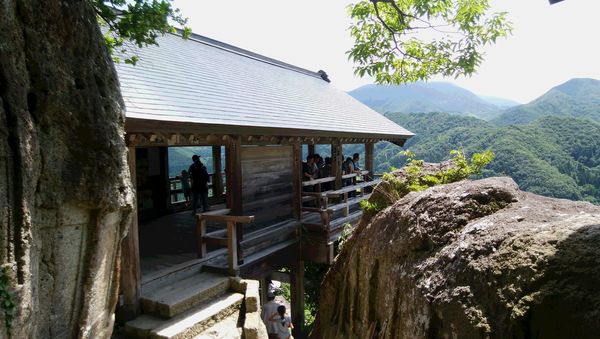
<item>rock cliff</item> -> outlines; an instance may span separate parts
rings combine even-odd
[[[346,244],[323,282],[319,311],[311,338],[580,338],[595,337],[600,331],[600,208],[588,203],[547,198],[520,191],[510,178],[490,178],[476,181],[463,181],[409,194],[370,220],[363,220]]]
[[[103,40],[92,1],[26,0],[0,1],[0,306],[0,338],[108,338],[112,332],[114,311],[118,300],[120,249],[121,240],[127,232],[134,198],[126,158],[124,135],[124,114],[117,76]]]

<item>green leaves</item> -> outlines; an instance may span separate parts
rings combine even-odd
[[[498,38],[507,36],[511,31],[511,26],[506,17],[506,13],[489,13],[488,0],[364,0],[348,7],[349,16],[354,20],[349,30],[355,42],[348,54],[349,59],[356,63],[355,74],[362,76],[368,75],[374,77],[377,83],[388,83],[399,84],[430,79],[434,74],[455,77],[473,74],[483,59],[482,54],[483,46],[495,43]]]
[[[137,0],[133,1],[121,0],[93,0],[92,3],[96,12],[99,23],[108,28],[105,37],[105,42],[114,61],[121,62],[120,58],[114,54],[116,50],[120,51],[124,55],[130,47],[127,43],[140,48],[150,45],[157,45],[156,39],[161,35],[167,33],[173,33],[177,31],[175,25],[181,26],[180,34],[187,39],[191,33],[191,29],[186,27],[187,19],[182,16],[179,9],[173,8],[170,0]],[[125,58],[124,63],[135,64],[139,59],[135,54]]]
[[[431,173],[423,173],[424,160],[417,160],[413,152],[407,150],[400,153],[407,159],[406,165],[403,169],[403,175],[397,176],[393,173],[386,173],[382,176],[383,181],[376,189],[376,194],[368,201],[361,202],[361,206],[367,215],[371,216],[389,206],[411,192],[418,192],[437,185],[451,183],[466,179],[471,176],[480,174],[483,168],[491,162],[495,156],[493,152],[489,150],[479,153],[474,153],[469,161],[466,157],[463,151],[455,150],[450,151],[452,158],[452,164],[449,168]]]

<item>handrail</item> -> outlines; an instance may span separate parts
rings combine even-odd
[[[225,222],[227,225],[227,242],[228,254],[227,258],[228,266],[228,273],[233,276],[236,276],[239,272],[239,262],[243,260],[241,251],[239,251],[240,242],[242,241],[243,235],[240,228],[238,230],[237,223],[246,224],[254,222],[255,218],[254,216],[246,216],[224,215],[211,214],[209,212],[205,213],[197,214],[198,224],[198,256],[202,258],[206,256],[206,244],[203,240],[203,238],[206,234],[206,221],[216,221]]]
[[[350,173],[348,174],[342,175],[342,179],[347,179],[352,178],[357,176],[357,173]]]
[[[335,181],[336,178],[331,176],[329,177],[327,177],[316,179],[305,181],[302,182],[302,186],[308,186],[315,185],[323,183],[331,182]]]
[[[224,222],[246,223],[250,223],[254,222],[254,216],[244,216],[226,215],[212,214],[201,213],[197,214],[198,219],[203,219],[207,221]]]
[[[366,187],[373,186],[381,182],[380,178],[375,180],[362,182],[362,183],[347,186],[337,190],[326,193],[328,197],[336,197],[342,194],[350,192],[357,189]]]

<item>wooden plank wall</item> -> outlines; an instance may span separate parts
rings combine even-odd
[[[293,147],[289,145],[276,145],[272,146],[243,146],[241,151],[242,183],[242,196],[244,215],[255,215],[255,223],[264,223],[279,219],[292,218],[293,176]]]

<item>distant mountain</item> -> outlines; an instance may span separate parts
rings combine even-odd
[[[368,106],[381,113],[392,112],[410,113],[443,112],[459,115],[472,116],[486,120],[494,118],[501,113],[500,109],[495,105],[488,102],[471,92],[453,84],[442,82],[432,82],[428,83],[419,82],[400,86],[388,85],[365,85],[348,93]]]
[[[543,195],[576,200],[587,200],[600,205],[600,124],[588,120],[569,117],[547,116],[525,125],[498,126],[473,118],[456,116],[443,113],[429,113],[425,114],[387,114],[389,118],[417,134],[404,145],[425,161],[437,162],[448,159],[450,149],[462,149],[469,154],[489,149],[496,153],[496,158],[485,172],[484,176],[506,175],[511,177],[525,190]],[[399,153],[399,147],[386,143],[377,143],[375,155],[376,172],[383,172],[392,167],[401,167],[404,163],[404,159]]]
[[[493,122],[499,125],[516,124],[526,124],[538,118],[551,115],[566,117],[585,118],[600,122],[600,80],[590,79],[573,79],[553,88],[540,97],[527,104],[514,107],[509,109],[493,120]]]
[[[489,103],[499,108],[504,109],[510,108],[521,105],[521,103],[508,99],[496,97],[488,96],[480,96],[480,98]]]

